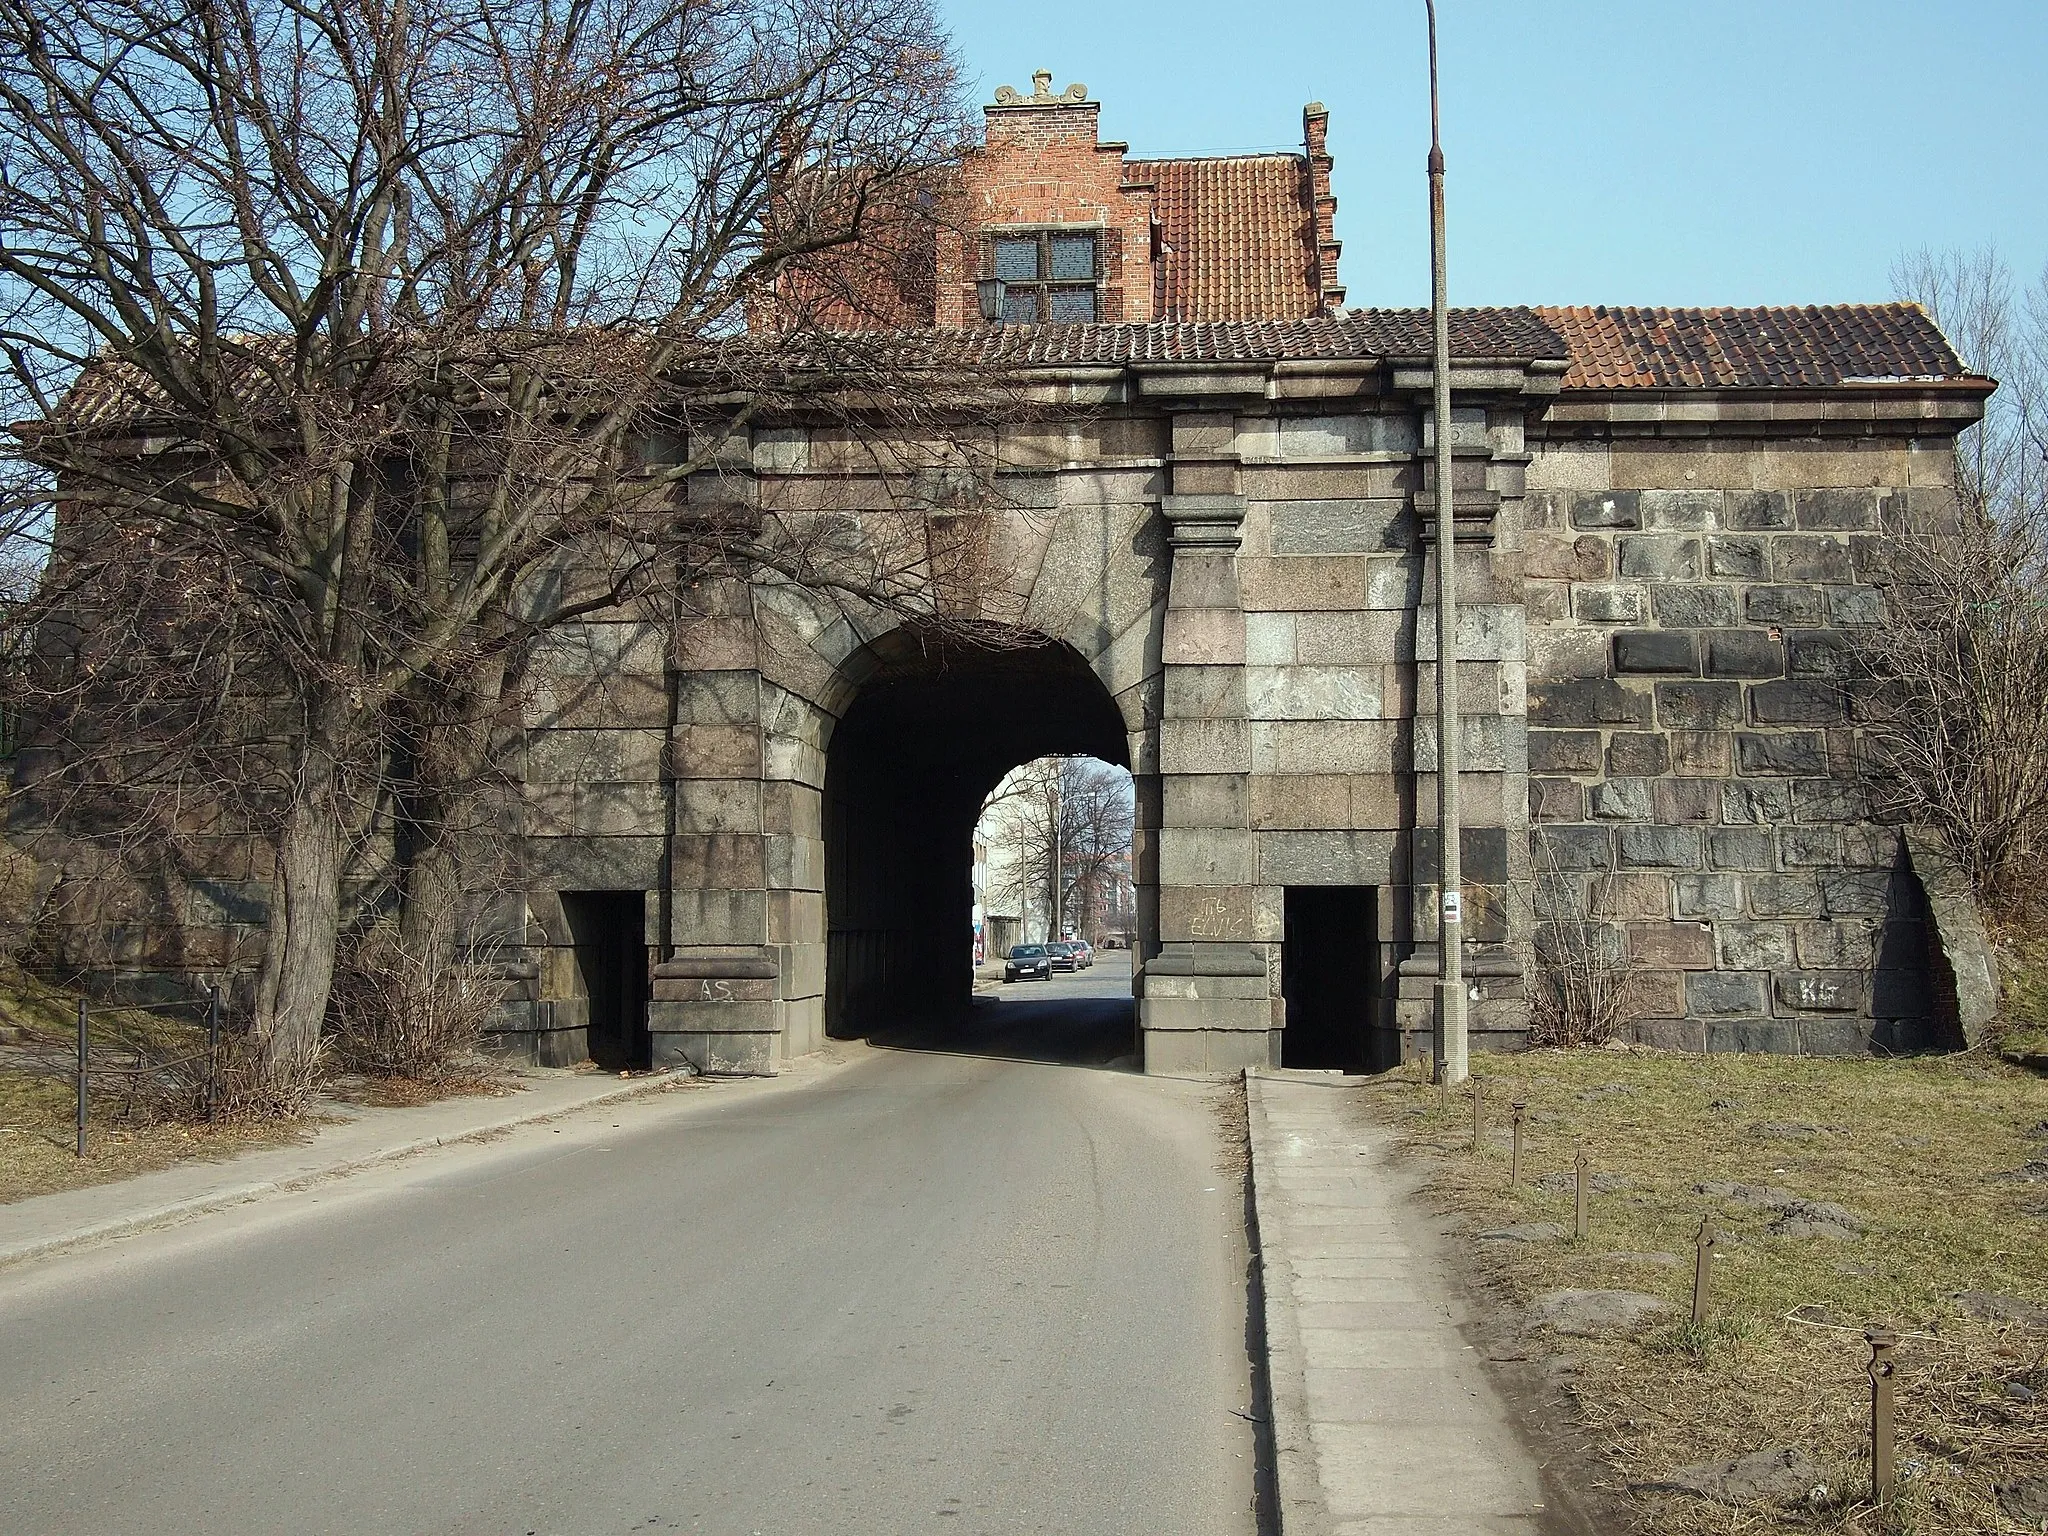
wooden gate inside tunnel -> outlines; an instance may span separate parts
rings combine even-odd
[[[931,639],[921,645],[897,632],[895,648],[869,676],[833,731],[828,747],[824,807],[827,927],[826,1028],[833,1036],[859,1036],[892,1022],[936,1020],[964,1011],[971,995],[972,829],[984,798],[1010,768],[1040,756],[1074,753],[1129,767],[1125,722],[1113,699],[1076,650],[1057,642],[1021,633],[1013,644]]]

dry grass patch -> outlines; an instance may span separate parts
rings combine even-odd
[[[124,1116],[117,1101],[94,1109],[89,1118],[88,1156],[75,1157],[75,1100],[70,1085],[42,1074],[0,1064],[0,1204],[63,1190],[122,1179],[198,1158],[220,1159],[243,1151],[301,1140],[311,1128],[307,1122],[235,1122],[219,1124],[152,1123]]]
[[[1473,1155],[1470,1099],[1405,1078],[1373,1101],[1403,1118],[1407,1145],[1441,1160],[1432,1187],[1444,1205],[1472,1217],[1474,1231],[1550,1221],[1567,1237],[1534,1243],[1472,1242],[1473,1261],[1516,1302],[1562,1288],[1646,1291],[1673,1304],[1672,1320],[1639,1338],[1554,1338],[1554,1372],[1593,1448],[1629,1486],[1659,1482],[1675,1469],[1777,1446],[1796,1446],[1817,1462],[1825,1491],[1800,1508],[1735,1507],[1639,1491],[1640,1528],[1678,1536],[1744,1532],[2039,1533],[2043,1522],[2011,1513],[2013,1480],[2048,1473],[2048,1321],[1999,1321],[1974,1314],[1959,1293],[1986,1293],[2048,1308],[2048,1081],[1981,1057],[1884,1062],[1669,1054],[1609,1050],[1480,1058],[1489,1133]],[[1903,1331],[1897,1383],[1901,1492],[1888,1510],[1869,1503],[1864,1327],[1878,1321]],[[1712,1180],[1766,1186],[1846,1207],[1865,1228],[1861,1236],[1786,1236],[1771,1230],[1780,1213],[1696,1192]],[[1704,1213],[1726,1234],[1714,1270],[1712,1319],[1702,1331],[1689,1325],[1693,1236]],[[1615,1187],[1592,1197],[1589,1239],[1572,1242],[1573,1197],[1567,1173],[1578,1146]],[[1507,1121],[1511,1100],[1527,1102],[1523,1188],[1509,1191]]]
[[[0,967],[0,1203],[130,1177],[194,1159],[223,1159],[239,1152],[301,1140],[316,1123],[228,1112],[211,1121],[203,1117],[205,1031],[186,1019],[139,1009],[95,1010],[89,1025],[93,1044],[87,1157],[76,1157],[74,1079],[77,995],[8,966]]]

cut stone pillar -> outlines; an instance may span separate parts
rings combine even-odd
[[[1519,405],[1454,410],[1454,556],[1458,566],[1461,756],[1465,790],[1461,850],[1465,909],[1463,974],[1467,991],[1467,1029],[1471,1050],[1514,1049],[1527,1041],[1530,903],[1509,898],[1512,890],[1533,888],[1528,854],[1525,611],[1521,551],[1526,464]],[[1437,819],[1435,690],[1438,665],[1435,561],[1443,556],[1437,541],[1433,419],[1425,412],[1416,520],[1425,552],[1421,602],[1416,611],[1417,690],[1413,764],[1417,826],[1412,831],[1405,919],[1413,945],[1398,966],[1389,1037],[1374,1043],[1377,1061],[1427,1059],[1431,1053],[1438,967],[1439,839]]]
[[[1256,940],[1248,785],[1251,763],[1244,674],[1245,626],[1235,561],[1246,504],[1239,492],[1234,416],[1199,412],[1174,417],[1172,486],[1162,505],[1173,555],[1162,648],[1163,702],[1159,733],[1161,813],[1156,849],[1159,950],[1144,960],[1136,986],[1145,1070],[1154,1073],[1224,1073],[1279,1060],[1265,944]]]

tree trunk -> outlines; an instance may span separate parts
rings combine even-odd
[[[409,953],[420,955],[439,949],[441,959],[458,958],[481,907],[497,885],[503,810],[496,802],[495,752],[509,669],[503,653],[494,654],[448,681],[420,686],[411,702],[413,751],[399,799],[401,859],[400,933]],[[486,613],[483,624],[493,628],[500,616]]]
[[[336,799],[337,768],[332,752],[310,743],[305,747],[277,844],[271,911],[263,964],[258,977],[255,1026],[265,1087],[284,1091],[304,1078],[317,1052],[332,983],[340,924],[341,819]]]

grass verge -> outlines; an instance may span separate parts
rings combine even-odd
[[[1480,1231],[1553,1222],[1565,1235],[1536,1243],[1473,1239],[1466,1250],[1486,1281],[1517,1303],[1565,1288],[1645,1291],[1672,1304],[1670,1319],[1638,1337],[1554,1338],[1536,1333],[1586,1444],[1634,1494],[1639,1529],[1678,1536],[1790,1531],[1978,1536],[2041,1531],[2013,1485],[2048,1473],[2048,1312],[2029,1320],[2025,1307],[2048,1307],[2048,1081],[1983,1056],[1873,1062],[1606,1051],[1530,1053],[1478,1061],[1489,1129],[1473,1153],[1471,1098],[1409,1079],[1372,1098],[1400,1120],[1407,1147],[1434,1159],[1433,1196]],[[1821,1494],[1792,1507],[1734,1506],[1643,1490],[1678,1469],[1776,1446],[1796,1446],[1818,1463]],[[1902,1330],[1897,1386],[1900,1492],[1884,1509],[1869,1498],[1867,1349],[1861,1331],[1872,1322]],[[1863,1228],[1861,1236],[1786,1236],[1772,1230],[1779,1213],[1696,1191],[1712,1180],[1766,1186],[1846,1207]],[[1726,1234],[1713,1267],[1711,1319],[1701,1330],[1689,1324],[1694,1234],[1704,1213]],[[1570,1166],[1579,1147],[1609,1188],[1591,1199],[1588,1239],[1574,1241]],[[1523,1186],[1509,1189],[1508,1111],[1526,1102]],[[2010,1298],[2005,1320],[1967,1292]]]

